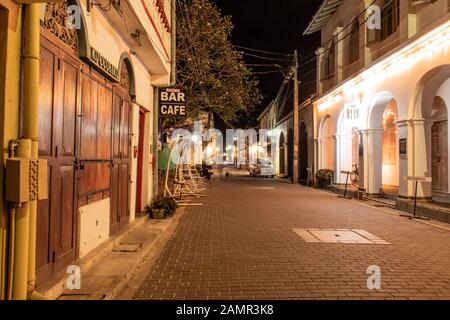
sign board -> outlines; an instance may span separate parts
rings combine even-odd
[[[90,55],[87,59],[94,64],[102,71],[106,73],[106,74],[117,82],[119,82],[120,79],[119,74],[119,68],[115,66],[112,62],[108,61],[104,56],[93,47],[91,47]]]
[[[401,156],[403,156],[407,155],[407,140],[405,137],[404,139],[400,139],[399,142],[399,152]]]
[[[432,182],[432,178],[431,177],[419,176],[407,176],[403,178],[407,181],[417,181],[428,182]]]
[[[172,88],[162,88],[159,92],[159,113],[161,117],[166,118],[173,117],[182,118],[187,116],[186,95],[181,90]]]

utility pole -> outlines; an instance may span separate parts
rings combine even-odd
[[[293,136],[293,167],[293,184],[299,184],[299,112],[299,89],[298,70],[299,66],[298,53],[296,49],[294,52],[294,64],[293,68],[294,73],[293,77],[294,85],[294,108],[293,117],[294,121]]]

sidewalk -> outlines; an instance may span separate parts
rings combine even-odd
[[[143,260],[151,252],[155,245],[164,235],[165,231],[177,220],[177,216],[164,220],[151,220],[147,216],[141,217],[135,228],[117,241],[115,241],[109,252],[101,254],[95,252],[78,263],[81,269],[81,290],[69,290],[64,283],[64,291],[54,298],[60,300],[108,300],[114,297],[123,289],[139,267]],[[62,281],[67,282],[67,274]],[[179,210],[176,214],[180,214]]]

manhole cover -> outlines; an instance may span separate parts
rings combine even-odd
[[[142,247],[142,244],[140,243],[136,244],[121,244],[114,248],[113,251],[114,252],[135,252],[139,251]]]
[[[329,243],[352,244],[383,244],[385,245],[390,243],[364,230],[354,229],[297,229],[293,230],[304,240],[309,243]]]

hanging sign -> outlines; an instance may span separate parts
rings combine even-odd
[[[164,88],[160,89],[159,96],[159,112],[161,117],[165,118],[172,117],[183,118],[187,116],[186,97],[185,93],[178,89],[170,88]]]
[[[407,154],[407,140],[405,137],[404,139],[400,139],[399,142],[399,150],[400,156],[406,156]]]

